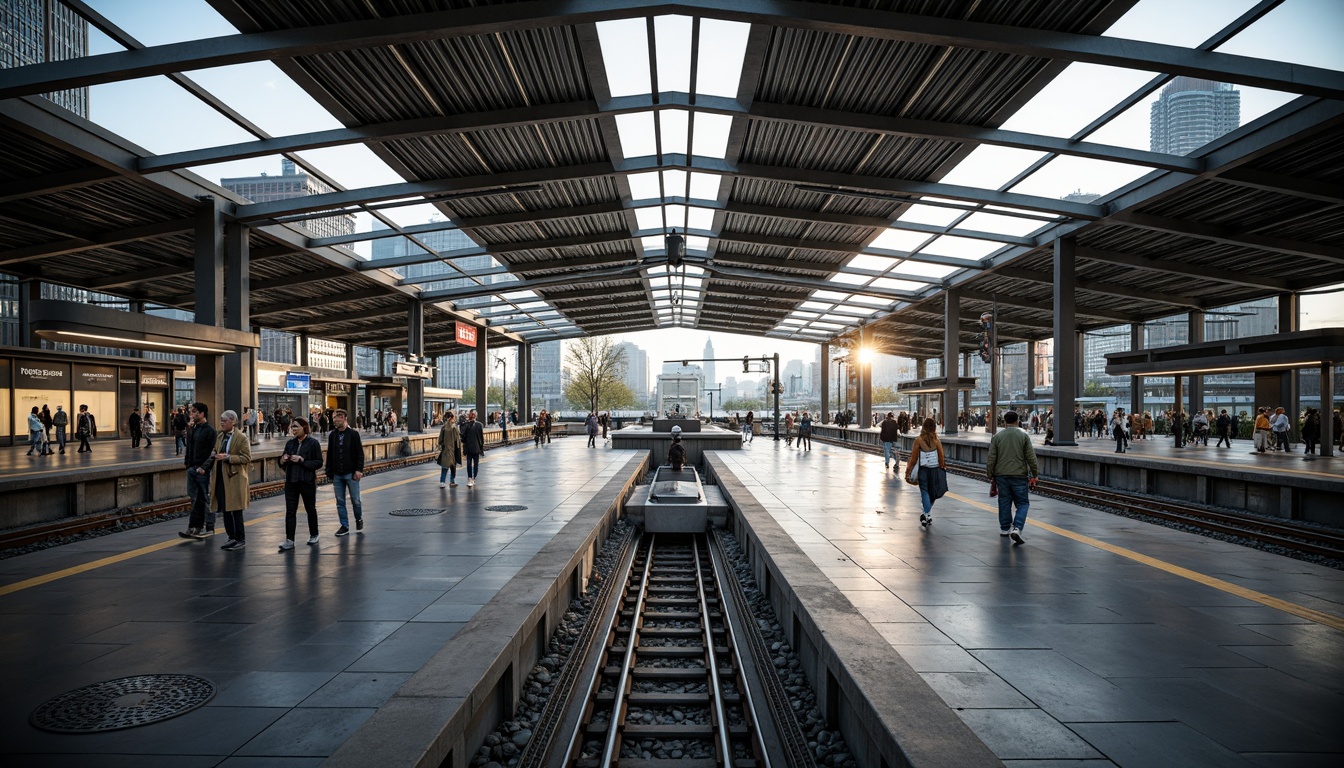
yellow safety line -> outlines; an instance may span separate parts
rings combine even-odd
[[[1196,582],[1338,630],[1344,630],[1344,618],[1312,609],[1180,566],[1053,525],[1032,519],[1029,524],[1055,534]],[[997,512],[997,507],[950,492],[946,496],[988,511]]]

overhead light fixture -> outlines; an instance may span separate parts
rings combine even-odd
[[[130,346],[134,348],[147,347],[162,348],[177,351],[192,351],[213,354],[227,354],[236,350],[210,347],[193,346],[176,342],[172,343],[158,342],[140,339],[131,339],[123,337],[102,335],[68,331],[52,331],[45,334],[106,342],[111,346],[123,347]]]

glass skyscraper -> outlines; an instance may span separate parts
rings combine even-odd
[[[1150,121],[1150,147],[1152,151],[1180,155],[1186,155],[1240,126],[1240,93],[1231,84],[1196,78],[1178,76],[1163,88],[1161,95],[1151,106]]]
[[[0,5],[0,69],[40,63],[87,57],[89,44],[88,23],[59,0],[4,0]],[[86,119],[89,114],[89,88],[83,87],[43,95],[60,106]]]

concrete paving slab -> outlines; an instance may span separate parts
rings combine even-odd
[[[1098,751],[1069,729],[1041,710],[1035,709],[967,709],[956,712],[1001,760],[1034,758],[1069,759],[1100,757]]]
[[[1185,724],[1174,722],[1157,723],[1079,723],[1072,726],[1077,733],[1122,768],[1139,768],[1177,763],[1184,768],[1244,768],[1253,764],[1234,752],[1218,744]]]

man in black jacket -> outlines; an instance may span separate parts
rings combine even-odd
[[[467,485],[470,489],[475,485],[474,481],[478,473],[480,457],[485,451],[483,424],[476,420],[477,412],[473,409],[468,413],[467,420],[459,426],[465,456],[468,479]]]
[[[208,407],[203,402],[192,403],[189,411],[190,425],[186,432],[184,464],[186,468],[188,494],[192,502],[188,531],[178,533],[183,538],[202,540],[215,534],[215,513],[209,506],[210,479],[215,460],[214,451],[217,434],[215,429],[209,424]]]
[[[93,414],[89,412],[86,404],[80,404],[76,425],[76,434],[80,441],[80,447],[77,453],[91,452],[90,439],[96,437],[96,421]]]
[[[883,444],[884,456],[884,467],[890,467],[894,455],[896,465],[899,471],[899,452],[896,446],[896,442],[900,435],[899,426],[892,412],[888,412],[880,425],[880,440]]]
[[[128,429],[132,443],[131,448],[139,448],[142,435],[142,425],[143,423],[139,407],[135,407],[128,418]]]
[[[325,469],[326,474],[331,479],[335,494],[340,525],[335,535],[339,537],[350,534],[346,501],[347,488],[354,511],[356,530],[362,531],[364,523],[359,483],[363,476],[364,458],[361,441],[358,431],[349,427],[346,413],[342,408],[333,412],[334,429],[329,433]]]

